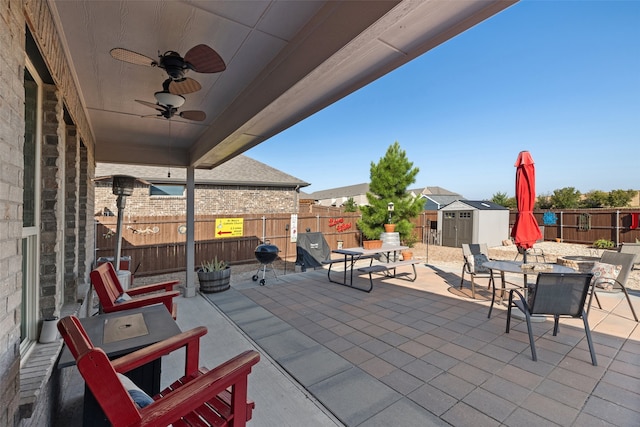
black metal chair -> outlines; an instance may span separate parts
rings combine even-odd
[[[593,275],[589,273],[538,273],[535,287],[527,299],[518,289],[510,289],[506,328],[506,333],[510,332],[511,312],[513,307],[519,308],[525,316],[533,361],[537,361],[537,357],[531,323],[531,316],[537,314],[554,316],[554,323],[553,336],[558,334],[560,316],[570,316],[576,318],[582,318],[593,365],[597,367],[596,355],[594,350],[586,313],[584,309],[586,298],[589,292]],[[516,299],[513,294],[517,294]]]

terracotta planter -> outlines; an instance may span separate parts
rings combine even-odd
[[[403,260],[411,260],[413,257],[413,252],[409,250],[403,250],[405,251],[401,251],[401,253]]]
[[[385,232],[390,233],[394,232],[395,230],[396,225],[394,224],[384,224]]]
[[[366,249],[377,249],[382,247],[382,240],[366,240],[364,241],[363,242],[363,248]]]
[[[229,266],[226,269],[208,272],[198,271],[198,277],[200,285],[200,291],[204,293],[212,293],[224,291],[230,289],[230,276],[231,270]]]

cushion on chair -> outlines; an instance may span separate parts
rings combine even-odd
[[[616,282],[615,281],[619,274],[622,269],[622,265],[615,265],[599,262],[595,262],[592,268],[591,273],[593,273],[593,281],[595,281],[595,286],[609,291],[612,290]]]
[[[470,270],[475,273],[489,273],[490,271],[489,269],[483,266],[484,263],[489,261],[488,257],[483,254],[474,254],[476,255],[469,256],[467,260],[470,265]]]
[[[132,298],[125,292],[124,291],[115,301],[115,303],[121,303],[126,301],[130,301]]]
[[[117,373],[118,377],[125,388],[128,392],[132,399],[136,404],[139,408],[143,408],[148,405],[153,403],[153,399],[143,391],[130,379],[121,373]]]

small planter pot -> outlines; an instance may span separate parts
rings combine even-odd
[[[221,292],[230,289],[230,275],[231,271],[230,267],[226,267],[225,269],[221,270],[208,272],[198,271],[198,277],[200,285],[200,291],[204,293],[210,293]]]
[[[395,230],[396,224],[384,224],[385,232],[388,233],[393,233]]]
[[[403,260],[411,260],[413,257],[413,252],[410,250],[403,250],[405,251],[401,251],[401,253]]]
[[[363,248],[366,249],[377,249],[382,247],[382,240],[366,240],[364,241],[363,242]]]

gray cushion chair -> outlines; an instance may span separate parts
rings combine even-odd
[[[600,260],[601,263],[623,266],[616,278],[600,277],[593,281],[587,308],[587,315],[590,311],[592,302],[594,296],[599,308],[602,308],[597,293],[624,293],[635,321],[639,321],[626,288],[626,282],[635,261],[636,255],[632,253],[625,253],[609,251],[605,251]],[[612,284],[611,288],[601,286],[603,281],[607,281]]]
[[[506,326],[506,333],[510,332],[511,313],[512,307],[517,307],[524,313],[529,337],[532,359],[537,362],[537,357],[531,323],[531,315],[553,315],[554,319],[553,337],[557,335],[559,328],[559,316],[568,316],[576,318],[582,318],[593,366],[597,366],[597,362],[584,305],[590,288],[593,275],[589,273],[539,273],[535,285],[527,299],[519,289],[510,289],[509,294],[509,299]]]
[[[638,264],[640,263],[640,243],[623,243],[618,247],[618,252],[635,254],[636,256],[634,263],[634,264]],[[634,265],[632,268],[633,269],[637,267]]]
[[[462,268],[460,287],[462,289],[464,282],[465,273],[469,275],[471,284],[472,298],[475,298],[475,278],[485,278],[489,279],[488,287],[490,286],[491,274],[490,270],[482,266],[483,263],[491,260],[489,257],[489,252],[487,244],[483,243],[479,244],[461,244],[464,260],[464,264]]]

